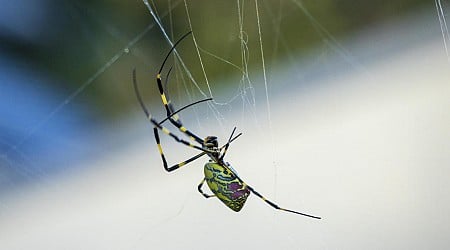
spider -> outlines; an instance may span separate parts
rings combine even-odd
[[[219,147],[217,136],[208,136],[203,139],[184,127],[177,114],[181,111],[189,107],[199,103],[212,100],[212,97],[192,103],[181,108],[175,111],[164,90],[161,77],[161,73],[168,58],[178,44],[192,32],[190,31],[184,35],[175,43],[167,54],[158,72],[156,79],[162,102],[165,108],[167,114],[166,118],[159,122],[152,116],[144,104],[138,88],[136,77],[136,69],[133,70],[133,84],[137,99],[153,128],[154,135],[156,142],[163,164],[165,170],[169,172],[174,171],[199,158],[206,155],[211,159],[204,165],[204,177],[198,186],[198,191],[206,198],[216,197],[228,207],[234,211],[239,212],[242,208],[251,192],[275,209],[284,211],[317,219],[322,219],[319,217],[280,207],[273,202],[267,199],[246,183],[241,179],[229,163],[224,161],[225,155],[231,143],[243,133],[240,133],[235,136],[236,126],[233,130],[226,144]],[[160,142],[159,131],[171,137],[177,142],[196,149],[200,151],[198,154],[182,162],[169,167]],[[183,134],[190,138],[191,142],[182,139],[161,124],[168,120]],[[207,194],[202,190],[205,180],[213,194]],[[170,73],[171,67],[166,75],[166,83]]]

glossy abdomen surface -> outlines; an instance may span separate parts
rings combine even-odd
[[[204,168],[204,172],[207,184],[212,192],[227,206],[233,210],[237,212],[241,210],[250,192],[246,184],[241,181],[233,171],[229,168],[220,164],[211,162],[205,164]]]

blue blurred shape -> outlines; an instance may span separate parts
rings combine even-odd
[[[54,112],[56,107],[63,103],[66,97],[57,93],[57,90],[49,88],[50,77],[34,70],[22,61],[0,54],[0,187],[4,192],[6,187],[13,187],[26,181],[35,181],[73,166],[81,156],[85,156],[92,150],[80,145],[92,145],[87,143],[86,129],[91,126],[87,123],[90,116],[86,110],[82,110],[71,103],[62,107],[61,112]]]
[[[57,38],[64,27],[64,9],[53,0],[20,1],[6,1],[0,0],[0,64],[0,195],[14,188],[30,181],[39,181],[50,175],[66,170],[72,167],[77,163],[76,159],[81,159],[95,151],[83,145],[92,140],[86,134],[87,128],[92,127],[87,123],[92,117],[87,110],[71,102],[63,104],[70,92],[62,91],[63,82],[56,82],[44,71],[35,69],[41,67],[38,60],[33,62],[33,51],[40,46],[52,47],[52,39]],[[49,86],[61,86],[61,89],[50,88]]]

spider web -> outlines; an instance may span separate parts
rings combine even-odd
[[[37,132],[44,130],[60,113],[64,113],[68,106],[76,102],[77,98],[93,85],[97,83],[99,79],[110,72],[113,66],[130,54],[140,60],[144,60],[140,50],[135,45],[143,41],[150,32],[156,29],[160,31],[161,37],[165,39],[169,47],[173,45],[173,39],[178,36],[174,34],[172,16],[175,9],[183,9],[188,30],[193,30],[192,41],[195,49],[190,53],[197,56],[197,63],[200,68],[201,77],[195,76],[191,73],[190,67],[185,62],[177,50],[174,51],[175,58],[176,82],[182,82],[177,87],[183,86],[181,93],[188,97],[189,102],[202,98],[212,97],[213,101],[207,103],[206,119],[215,121],[213,128],[210,132],[214,134],[219,129],[221,135],[226,136],[236,121],[228,121],[226,113],[236,113],[236,106],[240,107],[241,119],[240,124],[249,124],[262,135],[267,135],[272,144],[272,154],[271,159],[274,175],[274,187],[277,187],[277,146],[274,140],[271,109],[271,95],[273,87],[270,78],[273,62],[266,63],[266,55],[268,51],[264,32],[269,28],[273,33],[275,38],[270,53],[276,55],[281,47],[288,51],[292,51],[281,30],[283,16],[287,11],[283,10],[281,2],[279,9],[274,9],[266,3],[261,4],[258,0],[252,1],[236,1],[234,10],[238,32],[233,35],[239,39],[240,61],[231,61],[216,53],[203,48],[203,42],[197,39],[198,27],[192,21],[190,4],[187,0],[168,1],[168,10],[158,14],[157,5],[154,1],[143,0],[142,4],[147,10],[152,19],[145,28],[126,41],[122,47],[116,51],[91,75],[44,116],[33,125],[16,141],[1,140],[2,150],[0,159],[6,168],[17,168],[18,173],[27,179],[39,179],[47,175],[46,171],[37,166],[30,170],[28,165],[33,165],[34,160],[21,149],[29,144]],[[358,61],[353,58],[351,54],[305,6],[304,2],[300,0],[292,0],[289,5],[294,8],[293,12],[304,16],[318,36],[322,39],[324,52],[332,51],[338,54],[350,65],[355,68],[362,68]],[[209,80],[207,67],[204,62],[205,57],[213,58],[221,64],[230,66],[241,76],[234,86],[229,87],[232,91],[220,95],[214,83]],[[435,0],[435,4],[442,34],[444,47],[450,61],[448,47],[450,36],[446,20],[446,11],[445,1]],[[103,28],[123,41],[123,35],[108,22],[102,22]],[[194,113],[198,129],[208,129],[203,124],[204,114],[194,107]],[[253,37],[249,37],[248,23],[253,23],[256,30]],[[292,57],[292,53],[288,53],[287,57],[293,65],[297,64]],[[272,23],[263,23],[260,15],[270,19]],[[261,116],[257,115],[262,109],[265,113],[265,119],[261,120]],[[249,38],[256,42],[253,47],[249,47]],[[252,9],[253,15],[246,14]],[[13,180],[9,185],[15,185]],[[169,32],[166,27],[171,27]],[[263,93],[260,97],[257,93]]]
[[[448,46],[450,45],[450,34],[446,19],[446,11],[445,2],[444,2],[440,0],[435,0],[436,9],[439,22],[442,33],[442,37],[445,51],[446,52],[448,61],[450,62],[450,57],[449,50]]]
[[[140,60],[145,60],[136,45],[144,40],[148,34],[156,29],[160,31],[161,37],[167,41],[168,47],[172,46],[174,37],[173,30],[167,31],[166,26],[172,27],[172,17],[174,10],[184,8],[187,28],[193,31],[192,40],[195,49],[192,54],[196,54],[202,74],[201,80],[197,80],[176,49],[174,52],[176,71],[181,72],[176,74],[176,81],[182,82],[182,87],[181,93],[188,97],[188,103],[200,98],[212,97],[215,101],[207,103],[206,120],[213,120],[214,124],[210,130],[211,134],[217,134],[217,130],[225,138],[233,126],[237,126],[234,120],[230,121],[226,120],[227,114],[236,112],[236,107],[241,110],[241,127],[253,128],[257,130],[261,136],[268,137],[272,146],[271,164],[274,177],[273,193],[276,193],[277,169],[276,157],[277,151],[274,141],[271,112],[271,92],[270,71],[266,62],[266,54],[264,32],[264,23],[262,23],[261,11],[267,12],[279,21],[272,24],[272,28],[277,34],[274,52],[278,51],[276,47],[280,46],[290,50],[280,32],[282,13],[281,6],[278,13],[274,14],[266,2],[262,4],[257,0],[251,2],[236,0],[234,11],[236,15],[237,33],[233,35],[239,40],[240,61],[231,61],[202,47],[196,36],[197,28],[192,21],[189,1],[168,1],[169,10],[158,14],[157,3],[144,0],[142,2],[152,19],[144,29],[127,39],[121,47],[110,55],[107,60],[56,105],[45,115],[32,124],[18,140],[12,141],[2,139],[0,159],[3,169],[13,170],[18,179],[10,178],[10,174],[5,174],[1,182],[6,187],[3,191],[14,189],[23,178],[26,182],[43,183],[49,181],[48,177],[54,171],[41,166],[52,164],[51,158],[43,164],[36,162],[35,155],[30,155],[25,148],[32,144],[37,134],[46,129],[62,114],[67,113],[70,106],[77,103],[79,98],[90,88],[99,83],[99,79],[111,73],[114,66],[131,55]],[[220,94],[209,80],[207,67],[204,62],[204,56],[210,57],[222,64],[231,66],[240,75],[238,80],[229,93]],[[336,40],[308,11],[301,1],[292,1],[293,6],[297,6],[297,11],[303,13],[310,21],[317,33],[327,41],[335,50],[349,58],[351,57]],[[113,24],[102,20],[98,17],[105,30],[119,40],[124,40],[123,35]],[[198,130],[209,129],[204,124],[204,115],[194,107],[194,113]],[[248,23],[254,23],[256,31],[253,37],[249,36]],[[256,114],[264,110],[265,116],[263,120]],[[250,40],[256,41],[256,46],[249,47]],[[256,92],[262,92],[263,98],[259,98]],[[169,18],[169,25],[163,22]],[[254,15],[247,14],[250,10]],[[257,59],[251,62],[251,58]]]
[[[265,166],[273,176],[273,191],[267,195],[276,200],[278,181],[278,146],[274,137],[274,123],[272,103],[278,87],[270,78],[276,69],[274,65],[279,62],[274,59],[267,61],[268,54],[277,55],[281,48],[289,52],[285,57],[291,67],[298,65],[295,49],[291,46],[282,31],[283,18],[292,13],[300,14],[308,20],[308,24],[321,40],[321,56],[331,52],[338,54],[351,67],[364,70],[364,68],[327,28],[305,5],[306,1],[296,0],[290,1],[291,10],[281,8],[273,9],[266,2],[237,0],[233,11],[237,30],[234,34],[238,41],[237,49],[240,53],[239,60],[227,58],[217,50],[212,49],[198,36],[201,32],[197,23],[193,21],[191,3],[185,0],[168,1],[168,11],[159,12],[157,2],[143,0],[141,4],[151,18],[147,26],[130,38],[126,38],[123,46],[110,54],[106,60],[73,91],[67,95],[44,116],[34,123],[18,141],[11,142],[6,140],[1,141],[0,163],[8,169],[15,168],[20,175],[28,181],[45,182],[51,171],[38,167],[30,168],[34,163],[35,159],[23,150],[31,143],[38,132],[46,129],[61,113],[65,113],[87,89],[98,84],[100,78],[112,72],[115,65],[132,55],[135,61],[145,61],[147,65],[158,66],[159,61],[155,64],[142,53],[142,48],[135,45],[145,40],[149,32],[160,33],[160,39],[166,40],[167,46],[154,54],[163,55],[181,33],[175,33],[172,16],[181,9],[184,13],[186,27],[185,31],[193,30],[192,39],[188,43],[193,43],[193,50],[187,52],[179,47],[174,53],[172,80],[170,84],[172,89],[178,89],[178,96],[169,92],[171,98],[180,108],[182,103],[187,103],[211,96],[214,100],[205,104],[207,111],[197,106],[188,112],[196,122],[195,131],[206,131],[212,134],[220,134],[224,139],[235,124],[246,133],[246,129],[255,129],[264,140],[270,140],[271,156],[264,156],[270,163]],[[223,91],[218,90],[218,82],[210,80],[207,59],[214,59],[219,64],[228,66],[234,70],[237,76],[230,77],[234,85],[229,84],[227,90]],[[434,0],[443,40],[443,46],[450,62],[449,50],[450,36],[446,20],[446,6],[444,1]],[[7,184],[6,190],[15,188],[19,181],[10,179],[0,181]],[[193,65],[185,62],[188,53],[196,56],[197,62]],[[267,33],[268,28],[273,32],[274,42],[270,47]],[[241,120],[229,120],[230,114],[240,113]],[[160,115],[157,110],[162,108],[149,103],[150,110]],[[104,30],[115,30],[111,23],[106,23]],[[256,32],[251,33],[247,23],[252,23]],[[154,75],[153,68],[150,72],[137,71],[141,74]],[[194,67],[200,67],[200,74],[192,73]],[[152,143],[153,139],[150,133],[145,136]],[[184,122],[189,116],[182,113],[181,116]],[[190,129],[193,120],[188,120]],[[124,83],[130,89],[131,83]],[[149,232],[143,232],[144,238]],[[295,244],[292,238],[291,247]],[[269,17],[270,23],[264,17]],[[0,206],[7,206],[1,202]],[[180,159],[185,159],[183,154]],[[123,35],[117,35],[123,39]]]

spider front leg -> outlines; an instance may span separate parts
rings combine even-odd
[[[153,128],[154,132],[155,138],[159,152],[161,156],[163,163],[163,165],[165,169],[167,172],[171,172],[178,169],[183,166],[197,159],[206,154],[206,152],[202,152],[180,163],[174,165],[170,167],[169,168],[163,152],[162,147],[160,143],[159,133],[158,132],[158,128],[156,127]]]
[[[207,153],[203,152],[185,161],[175,165],[169,168],[166,161],[160,141],[158,129],[157,127],[154,127],[153,132],[154,130],[154,135],[157,146],[163,162],[164,167],[166,171],[170,172],[177,169],[182,166],[186,165],[188,163],[193,161]],[[174,111],[173,107],[168,106],[170,107],[171,114],[167,117],[158,123],[161,125],[167,120],[179,112],[189,107],[197,104],[203,102],[208,101],[213,99],[211,98],[206,98],[208,99],[201,100],[190,104],[183,107],[178,110]]]
[[[133,84],[135,91],[136,96],[147,118],[154,127],[154,131],[155,139],[157,143],[158,149],[161,155],[165,169],[170,172],[200,157],[205,154],[210,153],[214,153],[214,152],[203,148],[201,142],[200,145],[202,146],[198,146],[192,143],[182,139],[177,136],[161,125],[165,120],[161,122],[156,121],[151,115],[147,108],[146,108],[141,96],[139,90],[136,79],[136,71],[134,68],[133,73]],[[158,130],[160,130],[167,135],[171,137],[176,141],[180,143],[195,149],[202,151],[203,152],[183,162],[175,165],[169,168],[167,162],[163,153],[160,141]],[[188,105],[177,111],[172,113],[171,116],[176,113],[183,109],[204,101],[207,101],[208,99],[202,100]]]
[[[162,102],[166,110],[167,116],[170,122],[180,130],[183,133],[201,145],[203,143],[203,139],[193,133],[183,126],[181,122],[178,118],[173,116],[173,107],[170,103],[166,94],[163,86],[161,77],[161,73],[168,58],[172,52],[181,41],[188,36],[192,32],[188,32],[183,36],[175,43],[167,54],[158,72],[157,77],[157,83]],[[168,79],[171,71],[170,68],[167,74],[166,79]]]
[[[174,119],[174,114],[173,107],[169,102],[163,88],[160,74],[158,74],[157,77],[157,82],[162,102],[166,110],[167,116],[167,117],[172,124],[176,127],[183,133],[188,136],[191,140],[195,141],[200,144],[204,143],[203,142],[201,138],[190,131],[185,127],[183,125],[180,120],[176,116]]]
[[[167,119],[171,119],[171,123],[176,122],[182,124],[182,123],[179,116],[174,114],[175,110],[172,103],[171,102],[169,96],[167,92],[170,74],[173,68],[174,67],[170,67],[166,75],[164,87],[162,87],[160,83],[161,81],[159,73],[157,76],[158,89],[160,93],[162,102],[165,107],[167,116],[166,120]],[[166,91],[163,90],[165,89]]]

